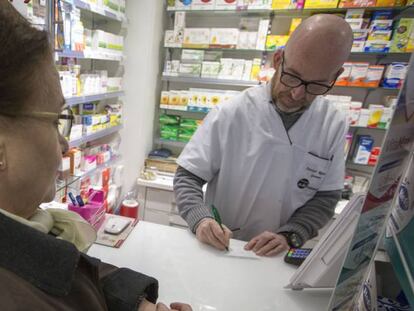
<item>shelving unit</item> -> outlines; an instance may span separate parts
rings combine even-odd
[[[117,156],[116,156],[112,158],[112,159],[105,163],[97,166],[95,169],[91,170],[80,175],[75,175],[68,178],[64,180],[59,180],[59,178],[56,182],[56,191],[60,191],[64,189],[65,187],[69,187],[70,189],[70,186],[84,178],[89,177],[93,175],[99,171],[105,168],[110,167],[119,162],[122,158],[123,157]]]
[[[107,53],[103,53],[94,51],[78,51],[65,50],[61,51],[56,51],[58,57],[60,58],[65,57],[70,58],[81,59],[102,60],[115,61],[120,62],[124,60],[124,56],[112,55]]]

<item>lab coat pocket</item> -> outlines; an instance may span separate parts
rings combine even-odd
[[[320,157],[312,153],[305,153],[303,160],[296,171],[295,177],[293,180],[293,185],[292,206],[295,210],[303,205],[312,198],[321,186],[326,175],[330,167],[332,161],[329,159]]]

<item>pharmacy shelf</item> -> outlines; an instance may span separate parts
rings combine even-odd
[[[172,147],[179,148],[183,148],[185,147],[187,143],[178,141],[164,140],[166,139],[157,138],[155,141],[156,144],[159,145],[167,146]]]
[[[369,168],[373,169],[375,166],[365,164],[361,164],[355,163],[351,161],[347,161],[347,167],[348,165],[351,166],[360,167]]]
[[[113,55],[113,54],[101,52],[91,51],[78,51],[64,50],[62,51],[58,51],[56,52],[58,56],[59,57],[63,57],[81,59],[105,60],[112,61],[119,61],[117,62],[123,61],[124,57],[124,56]]]
[[[66,105],[70,107],[79,104],[86,103],[103,100],[108,99],[115,98],[125,95],[124,91],[119,91],[115,92],[112,92],[97,94],[81,96],[71,97],[65,98],[66,102]]]
[[[221,85],[234,86],[247,87],[256,86],[260,84],[259,82],[251,81],[235,80],[219,79],[215,79],[196,77],[171,76],[163,75],[162,77],[162,81],[174,82],[179,83],[205,84],[216,85]]]
[[[266,9],[250,9],[228,10],[183,10],[178,9],[166,10],[171,13],[178,12],[186,12],[186,14],[197,16],[214,15],[218,14],[227,15],[268,15],[273,14],[277,16],[306,16],[315,13],[341,13],[345,12],[349,9],[364,9],[367,11],[392,10],[397,12],[402,11],[406,9],[410,9],[414,6],[397,6],[393,7],[365,7],[343,8],[326,8],[292,9],[282,9],[278,10]]]
[[[123,125],[119,125],[117,126],[109,127],[109,128],[99,131],[90,135],[83,136],[82,138],[75,140],[69,142],[69,147],[72,148],[78,147],[89,142],[105,137],[117,132],[122,129]]]
[[[253,81],[234,80],[220,79],[204,78],[198,77],[173,76],[163,75],[162,78],[163,81],[173,82],[180,83],[205,84],[216,85],[223,85],[234,86],[247,87],[256,86],[262,83]],[[399,91],[399,89],[382,87],[370,87],[348,86],[336,86],[335,84],[334,88],[356,89],[371,90],[375,90],[380,89],[394,91]]]
[[[93,176],[93,175],[101,170],[112,166],[121,160],[123,158],[120,156],[115,156],[107,162],[103,164],[99,165],[95,168],[87,172],[85,172],[80,175],[76,175],[76,176],[72,175],[68,178],[64,180],[59,180],[59,178],[56,182],[56,191],[58,192],[62,190],[66,187],[69,187],[78,181],[87,177]]]
[[[80,9],[86,11],[102,16],[109,19],[118,21],[123,22],[127,22],[127,18],[126,18],[125,14],[112,12],[103,8],[100,6],[92,4],[87,3],[81,0],[64,0],[64,2],[71,4]]]
[[[169,49],[180,50],[184,49],[201,50],[223,51],[245,52],[272,53],[276,52],[276,50],[271,49],[273,50],[267,49],[268,50],[253,49],[249,49],[227,48],[218,48],[210,47],[206,48],[194,47],[172,47],[164,46],[164,48]],[[399,52],[353,52],[352,51],[351,56],[405,56],[407,57],[411,55],[411,53]]]
[[[371,130],[384,131],[384,132],[388,129],[380,128],[365,127],[359,126],[350,126],[350,129],[356,129],[354,130],[359,129]]]
[[[196,111],[184,109],[177,109],[171,108],[159,107],[159,108],[162,113],[176,115],[183,115],[196,116],[200,116],[203,118],[209,113],[211,109],[205,109],[201,111]]]
[[[357,89],[373,91],[374,90],[385,90],[390,91],[397,92],[401,89],[397,88],[395,88],[381,87],[382,86],[376,87],[357,86],[342,86],[334,85],[334,88],[339,89]]]

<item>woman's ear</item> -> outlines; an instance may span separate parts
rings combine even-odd
[[[4,171],[7,167],[7,161],[6,148],[5,144],[0,141],[0,171]]]

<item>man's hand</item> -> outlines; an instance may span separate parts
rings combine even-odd
[[[287,250],[290,248],[286,239],[283,235],[279,235],[271,232],[266,231],[261,234],[255,237],[245,246],[245,250],[252,250],[259,256],[274,256],[278,254],[283,251]]]
[[[196,236],[198,240],[202,242],[210,245],[220,250],[225,250],[229,245],[229,241],[232,236],[232,232],[225,226],[223,224],[224,232],[223,231],[218,223],[214,219],[208,218],[204,218],[206,219],[201,220],[197,227],[196,232]]]

